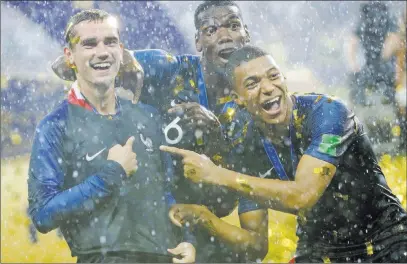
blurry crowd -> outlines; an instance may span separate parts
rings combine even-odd
[[[347,55],[351,70],[349,78],[350,100],[356,109],[356,113],[364,119],[363,121],[368,129],[371,139],[375,143],[377,153],[390,153],[395,154],[399,151],[405,151],[406,95],[406,38],[405,34],[406,24],[405,13],[398,20],[393,17],[385,2],[372,2],[366,4],[362,4],[360,8],[360,17],[357,24],[348,40],[348,46]],[[357,51],[360,47],[363,51],[363,62],[357,58]]]

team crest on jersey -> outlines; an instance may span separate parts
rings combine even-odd
[[[143,134],[140,134],[140,139],[145,146],[146,146],[146,150],[149,152],[152,152],[153,150],[153,143],[151,139],[152,138],[147,137],[146,139]]]

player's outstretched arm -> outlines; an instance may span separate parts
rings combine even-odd
[[[209,158],[204,155],[200,155],[194,152],[173,147],[163,146],[160,149],[171,153],[183,156],[184,170],[184,176],[195,182],[202,182],[208,184],[220,185],[239,192],[244,196],[257,201],[270,208],[294,213],[302,209],[307,209],[313,206],[326,189],[336,171],[336,167],[328,162],[306,155],[302,157],[298,166],[294,181],[286,181],[270,179],[265,179],[242,174],[216,166]]]

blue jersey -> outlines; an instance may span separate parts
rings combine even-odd
[[[116,115],[103,116],[94,111],[77,89],[73,88],[70,92],[68,98],[42,120],[36,129],[30,161],[28,185],[29,197],[29,213],[34,224],[40,232],[45,233],[56,228],[60,228],[74,256],[89,254],[100,254],[104,252],[124,252],[162,256],[169,255],[166,250],[175,246],[181,241],[177,229],[170,222],[168,216],[169,204],[174,202],[169,188],[173,173],[171,157],[157,149],[163,142],[162,123],[156,110],[150,106],[139,103],[135,105],[128,101],[117,99]],[[137,153],[138,170],[128,177],[120,164],[107,158],[110,148],[117,144],[124,145],[130,136],[134,136],[133,152]]]
[[[271,161],[270,154],[260,132],[256,130],[250,138],[246,138],[241,162],[238,167],[247,174],[261,177],[285,180],[294,180],[295,170],[302,155],[308,155],[335,165],[337,170],[331,182],[318,202],[308,211],[299,213],[297,234],[299,238],[297,249],[297,255],[317,254],[333,258],[340,256],[339,250],[344,250],[345,254],[361,245],[363,250],[367,249],[365,243],[383,238],[386,234],[400,234],[397,229],[400,224],[406,230],[405,224],[407,216],[400,203],[390,190],[379,166],[363,127],[354,114],[341,101],[324,95],[292,95],[294,102],[291,135],[285,147],[274,146],[282,165],[282,170],[277,163]],[[245,198],[239,205],[239,212],[260,208],[260,205]],[[249,157],[253,152],[258,154],[255,159]],[[286,179],[282,171],[285,170]]]

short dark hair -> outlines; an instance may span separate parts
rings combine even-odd
[[[235,78],[234,77],[234,72],[235,68],[240,66],[242,63],[250,61],[264,56],[271,55],[271,53],[267,52],[264,50],[258,47],[250,45],[246,45],[241,48],[235,51],[231,54],[225,67],[225,72],[228,79],[231,85],[232,85],[233,87]]]
[[[70,48],[72,48],[72,38],[74,37],[75,33],[74,27],[78,24],[84,21],[102,21],[110,17],[114,16],[105,11],[97,9],[87,9],[89,10],[84,10],[76,14],[70,18],[67,24],[65,31],[64,38],[67,44],[69,44]]]
[[[196,9],[194,15],[194,20],[195,28],[198,29],[198,18],[199,14],[203,12],[212,7],[231,6],[237,7],[239,9],[239,13],[241,13],[240,7],[233,1],[205,1],[199,5]]]

